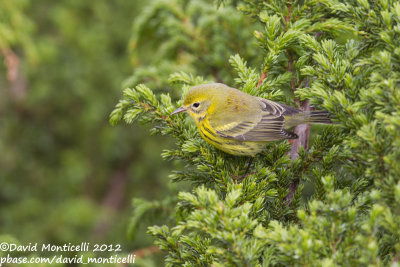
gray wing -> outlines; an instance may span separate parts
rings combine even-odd
[[[240,141],[271,141],[283,139],[294,139],[298,137],[295,133],[289,132],[284,129],[285,120],[284,116],[287,111],[283,105],[265,99],[259,98],[259,101],[261,109],[261,116],[253,121],[245,121],[231,125],[231,127],[225,127],[222,129],[215,132],[222,137]],[[294,112],[294,110],[289,110],[289,112]],[[292,109],[296,109],[291,107],[290,107]]]

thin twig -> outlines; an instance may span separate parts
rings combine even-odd
[[[262,73],[257,85],[257,88],[261,85],[266,77],[267,77],[267,73],[265,71]]]
[[[129,167],[125,166],[121,170],[117,170],[113,175],[110,180],[110,184],[103,200],[102,206],[107,208],[109,212],[113,212],[119,209],[122,203],[123,203],[123,199],[125,195],[126,184],[128,181],[127,168]],[[98,221],[95,227],[94,232],[95,236],[100,240],[104,235],[111,227],[111,221],[109,215],[107,217]]]
[[[291,12],[292,4],[290,3],[287,8],[288,10],[288,14],[285,18],[284,30],[286,33],[287,29],[287,25],[289,24],[291,17]]]

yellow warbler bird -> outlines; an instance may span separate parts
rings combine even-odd
[[[187,112],[192,118],[196,124],[200,133],[206,141],[224,152],[235,155],[249,156],[253,156],[262,151],[267,141],[271,141],[285,139],[294,139],[298,137],[295,133],[291,132],[285,129],[301,124],[308,123],[332,123],[330,119],[328,111],[302,111],[296,108],[258,97],[252,96],[221,83],[213,83],[194,86],[189,90],[185,96],[183,105],[171,113],[171,115],[181,112]]]

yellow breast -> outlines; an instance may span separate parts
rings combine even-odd
[[[225,138],[218,135],[215,130],[210,125],[207,119],[206,119],[197,123],[198,130],[205,141],[219,149],[229,154],[237,155],[242,156],[254,156],[263,150],[266,142],[242,141]]]

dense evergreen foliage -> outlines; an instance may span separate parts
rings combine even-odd
[[[146,65],[137,69],[124,90],[124,95],[110,116],[113,124],[123,119],[130,124],[136,120],[154,125],[151,133],[175,137],[177,148],[163,151],[162,158],[181,161],[186,166],[177,168],[169,177],[175,181],[191,181],[194,189],[189,192],[172,193],[166,198],[152,201],[136,200],[131,225],[131,235],[136,234],[138,222],[164,213],[167,225],[150,227],[148,232],[156,238],[156,244],[168,253],[164,262],[169,266],[385,266],[398,264],[400,253],[400,60],[400,2],[387,0],[375,1],[339,1],[335,0],[313,1],[218,1],[219,9],[212,7],[210,1],[153,1],[137,19],[132,39],[133,59]],[[243,174],[248,159],[224,154],[202,141],[193,123],[183,114],[172,117],[168,115],[183,102],[175,98],[177,94],[183,95],[190,86],[210,81],[220,81],[252,94],[308,109],[310,103],[314,108],[327,110],[335,117],[336,125],[312,128],[309,142],[297,151],[293,151],[294,144],[287,141],[271,142],[262,154],[258,155],[250,173],[240,184],[233,179]],[[140,48],[155,51],[154,56],[147,59],[140,59]],[[171,214],[158,212],[175,209]]]

